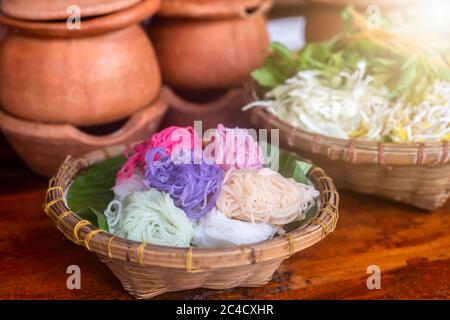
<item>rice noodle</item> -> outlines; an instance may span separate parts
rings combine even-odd
[[[225,247],[255,243],[267,240],[273,237],[277,229],[276,227],[268,223],[254,223],[228,218],[215,207],[213,210],[198,220],[198,222],[194,227],[194,236],[191,243],[196,246],[201,247],[215,248],[216,247]]]
[[[120,237],[136,241],[142,241],[157,245],[180,247],[189,247],[193,234],[193,228],[192,223],[187,217],[183,210],[175,206],[174,202],[167,193],[160,192],[153,188],[148,191],[140,192],[135,192],[127,196],[122,203],[122,209],[119,205],[114,217],[107,209],[106,216],[111,216],[107,220],[111,232]],[[113,202],[108,208],[110,208],[117,202]]]
[[[128,195],[136,191],[144,191],[148,189],[143,180],[143,176],[139,173],[133,173],[130,177],[119,180],[117,180],[115,185],[112,189],[115,195],[115,199],[121,201]]]
[[[277,225],[283,225],[291,222],[295,220],[302,220],[308,208],[312,205],[313,199],[320,194],[313,187],[299,183],[292,179],[283,178],[279,173],[267,168],[257,170],[253,169],[238,169],[228,171],[224,179],[224,183],[216,205],[227,217],[254,222],[268,222]]]
[[[242,109],[247,110],[253,107],[265,107],[271,113],[293,126],[298,127],[310,132],[343,139],[357,139],[371,141],[414,142],[437,141],[450,141],[450,82],[436,80],[425,93],[423,101],[417,105],[407,104],[404,98],[394,102],[389,101],[389,91],[384,87],[378,87],[374,85],[374,78],[366,73],[366,63],[361,62],[357,71],[351,73],[344,71],[331,80],[323,76],[321,72],[316,70],[302,71],[267,93],[264,100],[251,103]]]

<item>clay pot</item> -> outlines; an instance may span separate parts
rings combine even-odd
[[[279,8],[291,8],[300,6],[304,5],[305,0],[274,0],[274,9]]]
[[[305,0],[273,0],[274,2],[273,8],[271,12],[271,17],[274,18],[279,18],[294,17],[292,16],[298,17],[302,15],[303,15],[303,11],[305,3]]]
[[[0,47],[0,103],[7,112],[19,118],[31,121],[51,123],[69,123],[79,126],[92,125],[110,122],[126,117],[149,104],[158,94],[161,82],[159,69],[152,45],[143,29],[137,23],[155,12],[160,4],[160,0],[146,0],[128,9],[102,17],[81,21],[81,29],[68,29],[65,22],[32,22],[13,19],[5,16],[0,16],[0,22],[10,27]]]
[[[143,0],[40,0],[36,1],[24,0],[3,0],[1,4],[1,9],[5,14],[14,18],[28,20],[66,20],[70,15],[70,6],[76,6],[80,9],[81,17],[89,17],[107,14],[124,9],[136,4]]]
[[[164,82],[174,88],[197,90],[208,90],[229,88],[238,85],[249,76],[250,72],[261,64],[265,58],[269,41],[264,14],[271,7],[271,0],[222,0],[206,2],[199,0],[169,0],[163,2],[158,15],[152,23],[149,30],[159,60]]]
[[[228,127],[239,127],[246,128],[251,126],[248,118],[243,113],[241,109],[248,101],[248,92],[242,88],[236,88],[230,89],[221,96],[205,103],[196,103],[188,101],[178,95],[168,87],[164,87],[161,94],[170,107],[163,121],[163,126],[173,125],[182,126],[194,126],[194,121],[202,121],[203,130],[217,127],[218,124],[221,123]]]
[[[56,169],[68,155],[81,155],[87,152],[102,148],[119,144],[129,144],[146,138],[155,132],[158,128],[163,117],[167,110],[167,103],[162,99],[158,98],[148,106],[132,115],[120,129],[110,134],[101,136],[91,135],[84,132],[72,125],[59,125],[25,121],[11,116],[0,110],[0,127],[9,142],[17,153],[32,170],[39,175],[48,177],[52,175]]]
[[[400,11],[405,9],[405,6],[410,9],[422,0],[304,0],[305,4],[304,16],[306,20],[305,33],[305,38],[307,42],[323,41],[332,37],[344,31],[344,24],[341,16],[341,12],[346,6],[351,5],[363,14],[365,14],[369,6],[377,6],[382,10],[381,13],[386,16],[396,15]]]

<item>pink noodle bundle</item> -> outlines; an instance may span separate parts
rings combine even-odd
[[[239,128],[227,128],[220,124],[212,135],[213,139],[205,148],[205,155],[214,159],[216,164],[220,166],[222,170],[228,170],[232,168],[237,169],[258,169],[262,167],[264,163],[263,151],[261,147],[254,137],[249,133],[247,129]]]
[[[142,173],[145,171],[146,167],[145,157],[148,150],[157,147],[161,147],[170,155],[174,152],[180,150],[194,150],[201,147],[201,140],[192,127],[183,127],[171,126],[153,135],[146,141],[136,145],[132,148],[126,150],[125,153],[127,160],[123,167],[119,171],[117,177],[117,181],[121,181],[130,178],[138,166]]]

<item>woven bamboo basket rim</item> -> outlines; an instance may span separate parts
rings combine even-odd
[[[335,229],[338,218],[339,195],[331,178],[326,175],[323,169],[313,166],[308,173],[308,177],[320,193],[320,203],[315,217],[302,227],[284,235],[260,243],[227,248],[210,249],[202,248],[179,248],[160,246],[119,238],[107,232],[93,227],[87,220],[82,220],[69,208],[65,199],[65,192],[75,177],[83,170],[97,163],[119,155],[129,146],[121,145],[106,148],[89,153],[79,158],[67,157],[50,181],[45,198],[44,211],[51,219],[62,233],[74,243],[85,246],[89,250],[101,256],[146,266],[161,267],[186,270],[190,272],[200,272],[205,270],[249,265],[281,258],[287,258],[295,253],[313,245],[325,237]]]
[[[261,107],[256,107],[251,110],[251,120],[254,125],[257,119],[259,119],[272,128],[280,129],[286,139],[289,146],[308,150],[314,153],[324,155],[332,160],[339,160],[355,164],[377,164],[385,166],[408,165],[414,166],[444,165],[450,163],[449,150],[449,142],[396,143],[368,141],[336,138],[309,132],[300,128],[292,126],[285,121]]]

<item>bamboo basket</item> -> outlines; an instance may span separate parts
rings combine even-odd
[[[44,211],[64,235],[73,242],[83,246],[97,255],[121,281],[125,289],[137,299],[147,299],[166,292],[198,288],[225,289],[239,286],[248,287],[260,287],[270,281],[274,272],[286,258],[318,242],[335,229],[338,217],[338,208],[339,196],[332,181],[321,168],[313,167],[309,172],[308,177],[320,193],[320,205],[315,217],[303,227],[286,234],[258,244],[219,249],[181,248],[166,247],[137,242],[116,237],[102,230],[94,228],[88,221],[82,220],[68,208],[64,195],[72,180],[82,171],[92,165],[121,154],[127,146],[116,146],[93,152],[79,158],[67,157],[49,183],[44,206]]]
[[[292,126],[262,108],[255,108],[250,111],[251,122],[257,127],[271,129],[275,128],[279,129],[280,145],[288,150],[293,151],[311,160],[316,164],[326,169],[335,182],[337,187],[354,191],[365,194],[377,195],[389,199],[405,203],[427,210],[434,210],[442,206],[447,200],[450,194],[450,173],[449,142],[397,144],[399,143],[382,143],[340,139],[310,133]]]

